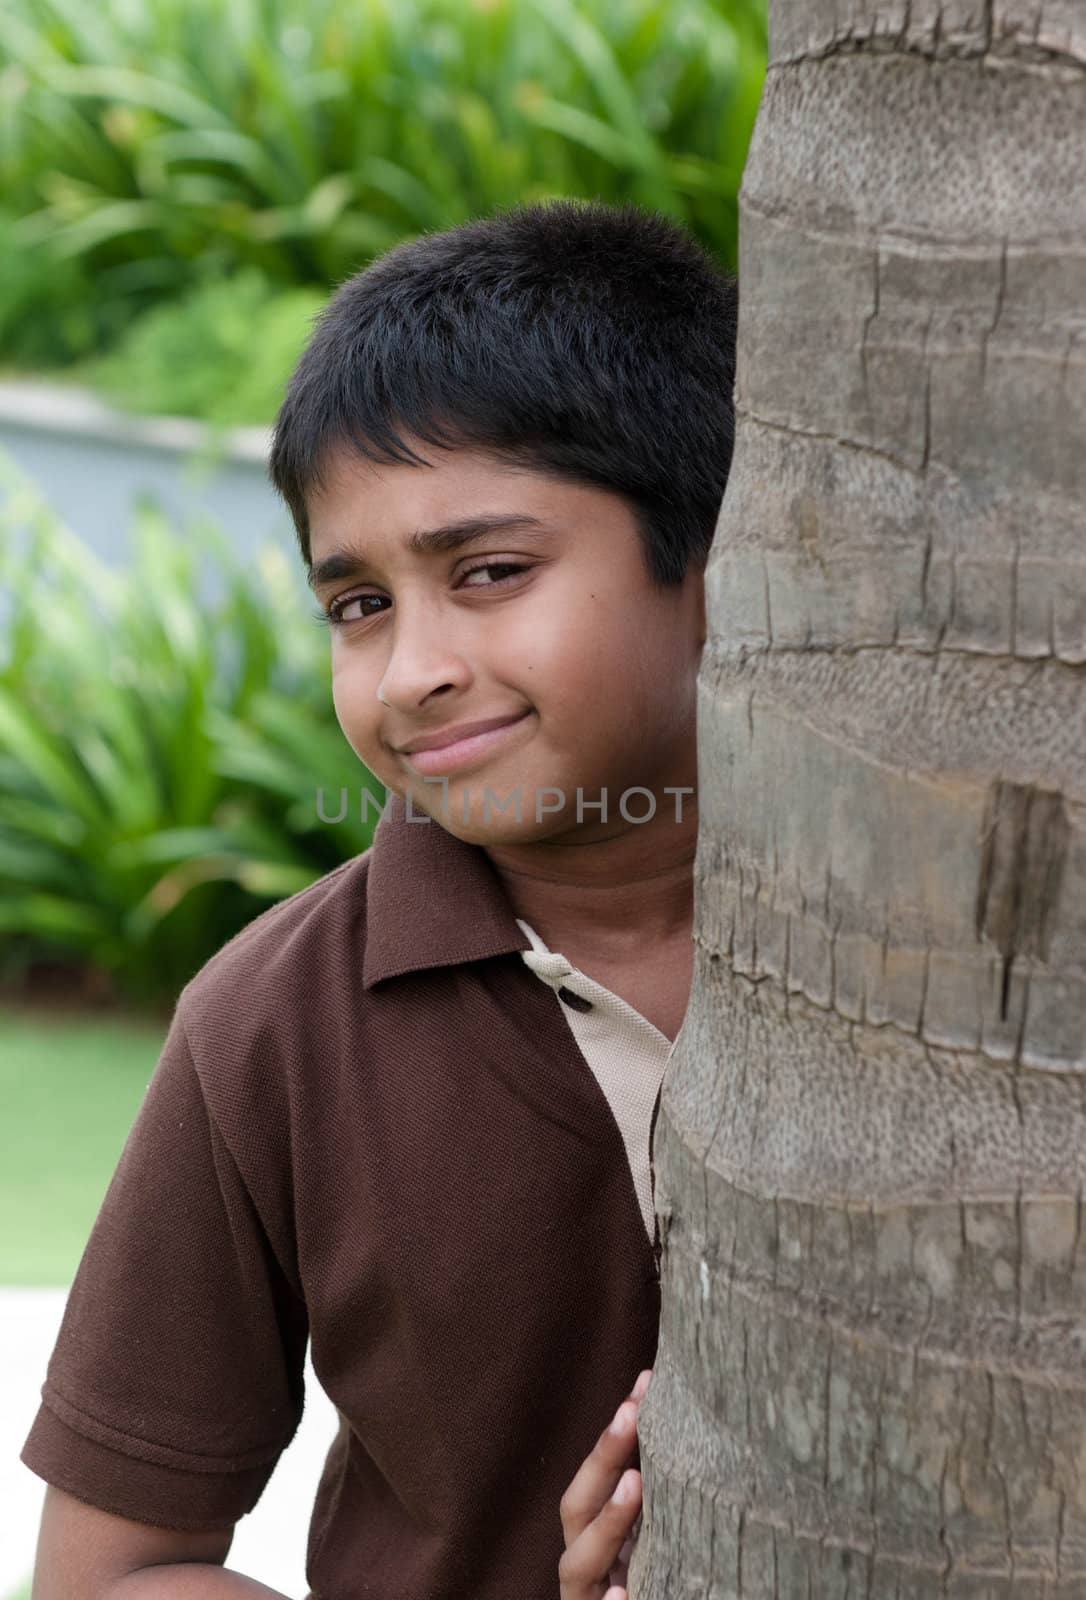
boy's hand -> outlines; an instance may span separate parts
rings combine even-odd
[[[647,1389],[652,1369],[643,1370],[630,1394],[619,1409],[620,1430],[616,1433],[610,1424],[566,1490],[559,1509],[567,1548],[559,1562],[560,1600],[628,1600],[625,1583],[634,1540],[630,1532],[641,1510],[642,1479],[637,1469],[624,1470],[636,1446],[636,1422],[638,1406]],[[613,1497],[616,1488],[628,1491],[628,1497],[619,1503]]]

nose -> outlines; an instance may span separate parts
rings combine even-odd
[[[432,695],[451,689],[462,689],[470,684],[472,673],[468,662],[456,644],[448,618],[441,615],[437,607],[402,599],[397,606],[390,631],[389,657],[377,689],[377,699],[391,709],[411,715]]]

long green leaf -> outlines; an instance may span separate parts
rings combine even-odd
[[[0,931],[9,933],[32,934],[81,952],[93,949],[109,930],[100,912],[85,903],[77,903],[57,895],[36,893],[20,896],[0,896]]]
[[[64,752],[57,740],[43,728],[39,719],[30,709],[20,704],[8,688],[0,686],[0,747],[21,761],[46,792],[83,820],[97,824],[101,819],[101,807],[94,789]]]
[[[116,66],[71,65],[58,63],[45,68],[43,75],[48,85],[62,96],[87,96],[147,107],[184,126],[195,128],[232,129],[229,120],[216,106],[185,87],[131,68]]]

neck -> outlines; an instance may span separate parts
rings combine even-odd
[[[501,878],[515,914],[530,924],[549,948],[566,951],[579,944],[617,962],[659,944],[690,940],[693,917],[693,869],[697,842],[698,814],[695,794],[682,795],[682,820],[676,820],[675,796],[660,794],[653,820],[633,825],[620,818],[587,835],[582,830],[528,845],[487,847],[486,853]]]

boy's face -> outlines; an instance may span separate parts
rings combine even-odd
[[[676,814],[664,785],[696,785],[695,692],[705,626],[703,571],[691,567],[683,584],[661,591],[650,582],[633,513],[618,495],[497,461],[480,450],[442,450],[411,440],[432,466],[374,464],[344,449],[332,456],[324,489],[310,499],[311,581],[322,610],[335,603],[346,613],[331,635],[333,694],[338,721],[354,751],[379,780],[459,838],[476,844],[523,843],[573,834],[587,842],[614,833],[623,791],[640,785],[657,796],[658,813]],[[509,718],[521,720],[489,741],[413,760],[402,747],[455,725]],[[503,516],[529,520],[481,533],[454,549],[414,553],[407,543],[417,532]],[[331,555],[355,548],[365,555],[337,577],[321,577]],[[649,811],[647,796],[631,795],[626,807],[637,818]],[[586,804],[600,799],[607,792],[608,822]],[[577,821],[577,788],[584,798],[582,822]]]

